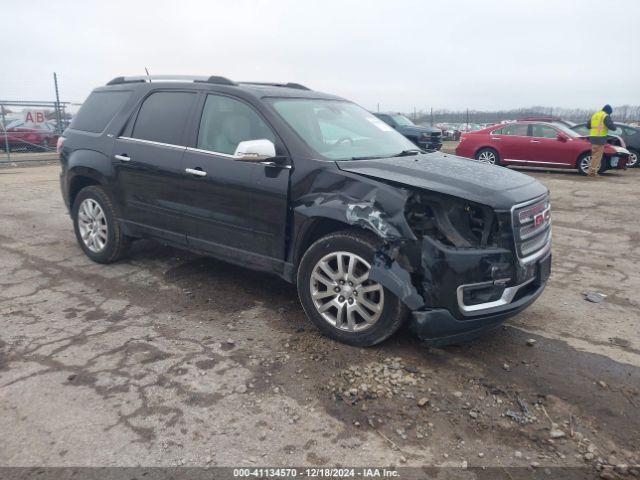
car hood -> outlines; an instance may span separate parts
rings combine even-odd
[[[424,126],[419,126],[399,126],[397,130],[407,134],[438,133],[442,131],[439,129],[434,127]]]
[[[489,206],[497,210],[508,210],[514,205],[536,198],[548,192],[547,188],[533,177],[502,167],[439,152],[420,155],[379,159],[346,161],[335,162],[341,170],[370,177],[384,181],[393,182],[457,197]]]

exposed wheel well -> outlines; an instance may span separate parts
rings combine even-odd
[[[322,237],[330,233],[349,229],[367,231],[343,222],[327,218],[318,218],[312,221],[311,225],[304,229],[301,237],[296,246],[295,257],[295,265],[296,271],[302,257],[309,247],[316,241]]]
[[[74,177],[71,181],[69,188],[69,205],[72,206],[78,193],[84,188],[88,186],[95,185],[100,185],[100,182],[90,177],[79,175]]]

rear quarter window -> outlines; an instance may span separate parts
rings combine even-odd
[[[78,112],[71,123],[70,128],[83,131],[95,133],[99,133],[103,131],[116,114],[124,105],[131,95],[131,91],[103,91],[91,93]]]

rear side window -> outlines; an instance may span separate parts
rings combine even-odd
[[[103,131],[115,115],[124,105],[131,95],[131,91],[103,91],[91,93],[78,112],[71,123],[70,128],[88,132],[99,133]]]
[[[175,145],[181,145],[183,132],[188,119],[188,116],[196,94],[189,92],[156,92],[147,97],[144,101],[140,109],[133,128],[132,137],[139,139],[153,141]]]

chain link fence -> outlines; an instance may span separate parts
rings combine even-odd
[[[69,123],[71,117],[67,110],[70,104],[59,100],[57,81],[57,77],[54,73],[54,100],[50,101],[18,100],[6,100],[0,99],[0,163],[9,163],[43,161],[48,161],[56,159],[56,150],[57,140]]]

